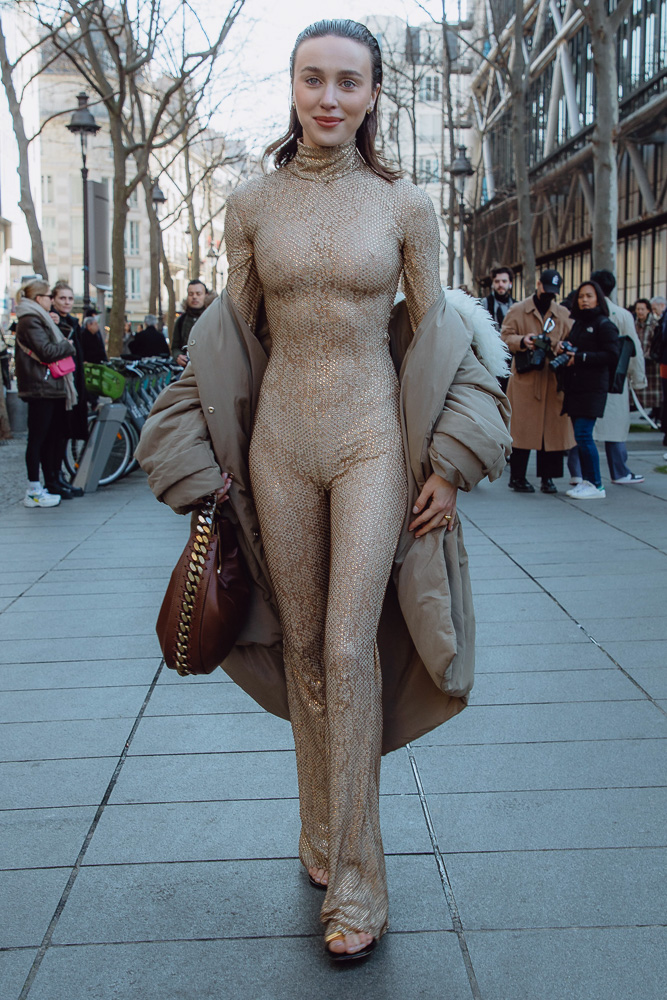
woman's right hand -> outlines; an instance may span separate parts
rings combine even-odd
[[[223,472],[222,477],[224,482],[223,486],[215,491],[216,500],[219,505],[229,499],[228,494],[232,484],[233,478],[233,474]]]

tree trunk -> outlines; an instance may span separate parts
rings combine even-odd
[[[610,28],[609,17],[603,14],[594,29],[591,24],[591,32],[596,84],[596,106],[595,125],[592,138],[594,169],[594,194],[592,261],[593,269],[607,269],[616,274],[618,211],[618,176],[617,153],[618,115],[618,85],[616,61],[616,39]]]
[[[31,189],[28,150],[29,143],[26,134],[20,106],[12,78],[12,67],[7,53],[5,36],[0,22],[0,69],[18,148],[19,158],[18,170],[20,185],[20,194],[19,207],[24,214],[31,241],[32,263],[34,272],[41,275],[44,280],[48,280],[48,275],[42,237]]]
[[[527,75],[525,68],[523,49],[523,0],[516,0],[515,9],[514,40],[514,50],[510,75],[511,105],[511,130],[514,155],[514,164],[517,205],[518,256],[523,268],[523,282],[525,297],[532,295],[535,289],[535,254],[532,236],[532,219],[530,183],[526,150],[527,123],[526,104]]]
[[[144,193],[149,224],[150,285],[148,299],[148,313],[157,315],[158,309],[159,283],[159,272],[158,263],[159,259],[158,230],[159,224],[155,206],[152,200],[152,185],[150,177],[146,174],[141,181]]]
[[[450,79],[451,71],[451,63],[447,41],[447,25],[445,4],[443,0],[441,25],[442,29],[442,137],[441,148],[442,152],[441,177],[441,214],[444,215],[444,149],[445,121],[449,139],[449,163],[453,164],[455,157],[455,137]],[[456,194],[454,177],[450,174],[448,184],[448,204],[446,217],[448,222],[447,265],[447,286],[453,288],[456,251],[454,235],[454,220],[456,212]]]
[[[122,351],[123,334],[126,309],[125,250],[125,231],[128,212],[126,182],[126,159],[122,135],[122,127],[120,119],[109,114],[110,135],[112,143],[114,164],[113,189],[113,214],[111,248],[112,266],[112,299],[109,317],[110,334],[109,339],[109,356],[119,356]]]
[[[161,230],[159,236],[159,247],[161,256],[162,264],[163,283],[167,290],[168,299],[166,320],[170,338],[172,337],[175,318],[176,306],[174,285],[168,260],[164,251],[163,240]]]

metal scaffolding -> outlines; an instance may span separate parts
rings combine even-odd
[[[524,7],[524,50],[529,72],[527,103],[529,127],[526,137],[533,212],[533,236],[538,266],[555,266],[561,271],[569,288],[590,274],[592,223],[595,194],[593,180],[593,140],[596,110],[595,82],[589,28],[570,0],[526,0]],[[619,301],[632,301],[637,297],[667,292],[667,0],[635,0],[616,38],[619,90],[618,168],[619,172],[618,263]],[[503,4],[504,18],[500,23],[498,6],[486,0],[487,33],[491,43],[472,80],[472,103],[479,141],[478,156],[485,180],[478,188],[468,243],[470,266],[478,282],[483,283],[493,265],[509,264],[520,273],[516,233],[516,204],[509,122],[511,97],[501,67],[509,58],[514,31],[514,4]]]

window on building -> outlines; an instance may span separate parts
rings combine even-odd
[[[439,178],[439,165],[438,158],[434,156],[432,157],[419,157],[418,164],[418,181],[421,183],[430,183],[437,182]]]
[[[139,254],[140,250],[140,225],[138,221],[131,221],[126,224],[125,235],[125,253],[131,256],[135,256]]]
[[[420,82],[420,86],[419,97],[421,101],[431,102],[440,100],[440,77],[436,75],[426,75]]]
[[[406,31],[406,61],[413,65],[418,64],[420,59],[420,29],[416,27],[407,26]]]
[[[58,248],[58,240],[55,216],[44,215],[42,221],[42,231],[44,244],[47,254],[57,254]]]
[[[134,209],[138,208],[138,187],[136,187],[129,196],[128,201],[128,206],[130,209]]]
[[[139,268],[131,267],[126,269],[125,273],[126,283],[126,294],[129,299],[136,300],[141,298],[141,272]]]
[[[428,114],[423,114],[418,117],[418,136],[422,141],[429,142],[439,142],[441,133],[441,119],[440,115]]]
[[[42,200],[43,204],[52,204],[54,200],[54,196],[53,175],[42,175]]]

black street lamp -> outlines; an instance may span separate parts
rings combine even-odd
[[[80,137],[82,161],[83,203],[83,297],[84,315],[90,304],[88,208],[87,187],[88,173],[86,156],[88,137],[96,134],[100,128],[88,107],[88,95],[83,91],[76,96],[80,107],[73,113],[70,123],[66,127],[71,133]]]
[[[213,293],[216,293],[217,277],[217,263],[221,253],[219,246],[211,234],[209,249],[207,253],[207,258],[211,260],[211,288]]]
[[[158,324],[161,333],[164,325],[163,317],[161,291],[162,289],[161,282],[161,272],[160,268],[161,262],[161,238],[159,218],[159,212],[162,206],[167,200],[157,181],[155,181],[152,190],[151,198],[154,206],[157,229],[157,241],[158,257],[157,261],[158,273]]]
[[[465,213],[464,196],[466,179],[474,174],[474,169],[467,155],[465,146],[461,145],[457,149],[457,154],[455,160],[447,169],[454,180],[455,187],[459,198],[460,244],[460,285],[464,284],[464,269],[465,265],[464,248],[464,217]]]

